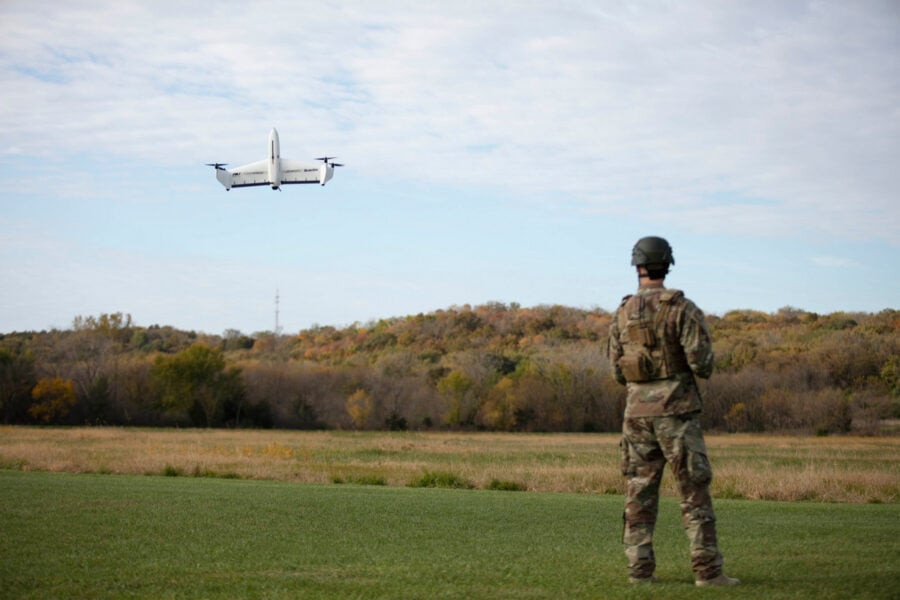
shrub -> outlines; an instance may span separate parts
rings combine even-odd
[[[749,422],[746,406],[743,402],[738,402],[733,405],[724,418],[728,431],[734,432],[747,430]]]
[[[387,481],[383,476],[377,475],[349,475],[345,477],[335,476],[331,478],[332,483],[339,484],[371,485],[376,486],[387,486]]]
[[[408,429],[408,423],[406,418],[402,416],[396,411],[392,411],[389,416],[385,420],[385,424],[386,428],[392,431],[404,431]]]
[[[425,471],[422,475],[410,481],[407,487],[420,488],[440,488],[463,489],[474,489],[474,484],[467,480],[451,472],[437,471]]]
[[[494,479],[493,479],[487,487],[488,490],[503,491],[526,491],[526,486],[518,482]]]

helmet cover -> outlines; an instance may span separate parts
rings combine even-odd
[[[631,266],[642,266],[650,264],[657,264],[674,265],[675,261],[672,249],[668,242],[664,238],[653,236],[650,236],[639,239],[633,248]]]

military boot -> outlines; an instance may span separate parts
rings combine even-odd
[[[718,587],[734,586],[740,583],[739,579],[729,577],[723,573],[714,578],[706,580],[697,579],[694,584],[699,587],[715,586]]]
[[[645,577],[641,577],[629,576],[629,584],[647,584],[656,583],[657,581],[656,577],[652,575]]]

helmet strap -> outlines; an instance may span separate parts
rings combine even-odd
[[[668,265],[663,269],[648,269],[645,267],[642,268],[647,272],[641,273],[639,267],[638,272],[639,281],[643,279],[647,279],[652,281],[659,280],[664,280],[668,272]]]

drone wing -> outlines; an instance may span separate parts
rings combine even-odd
[[[231,187],[241,187],[269,185],[268,160],[264,159],[259,161],[228,170],[231,175]]]
[[[282,178],[281,184],[307,184],[320,183],[322,178],[321,166],[292,160],[281,159]]]

